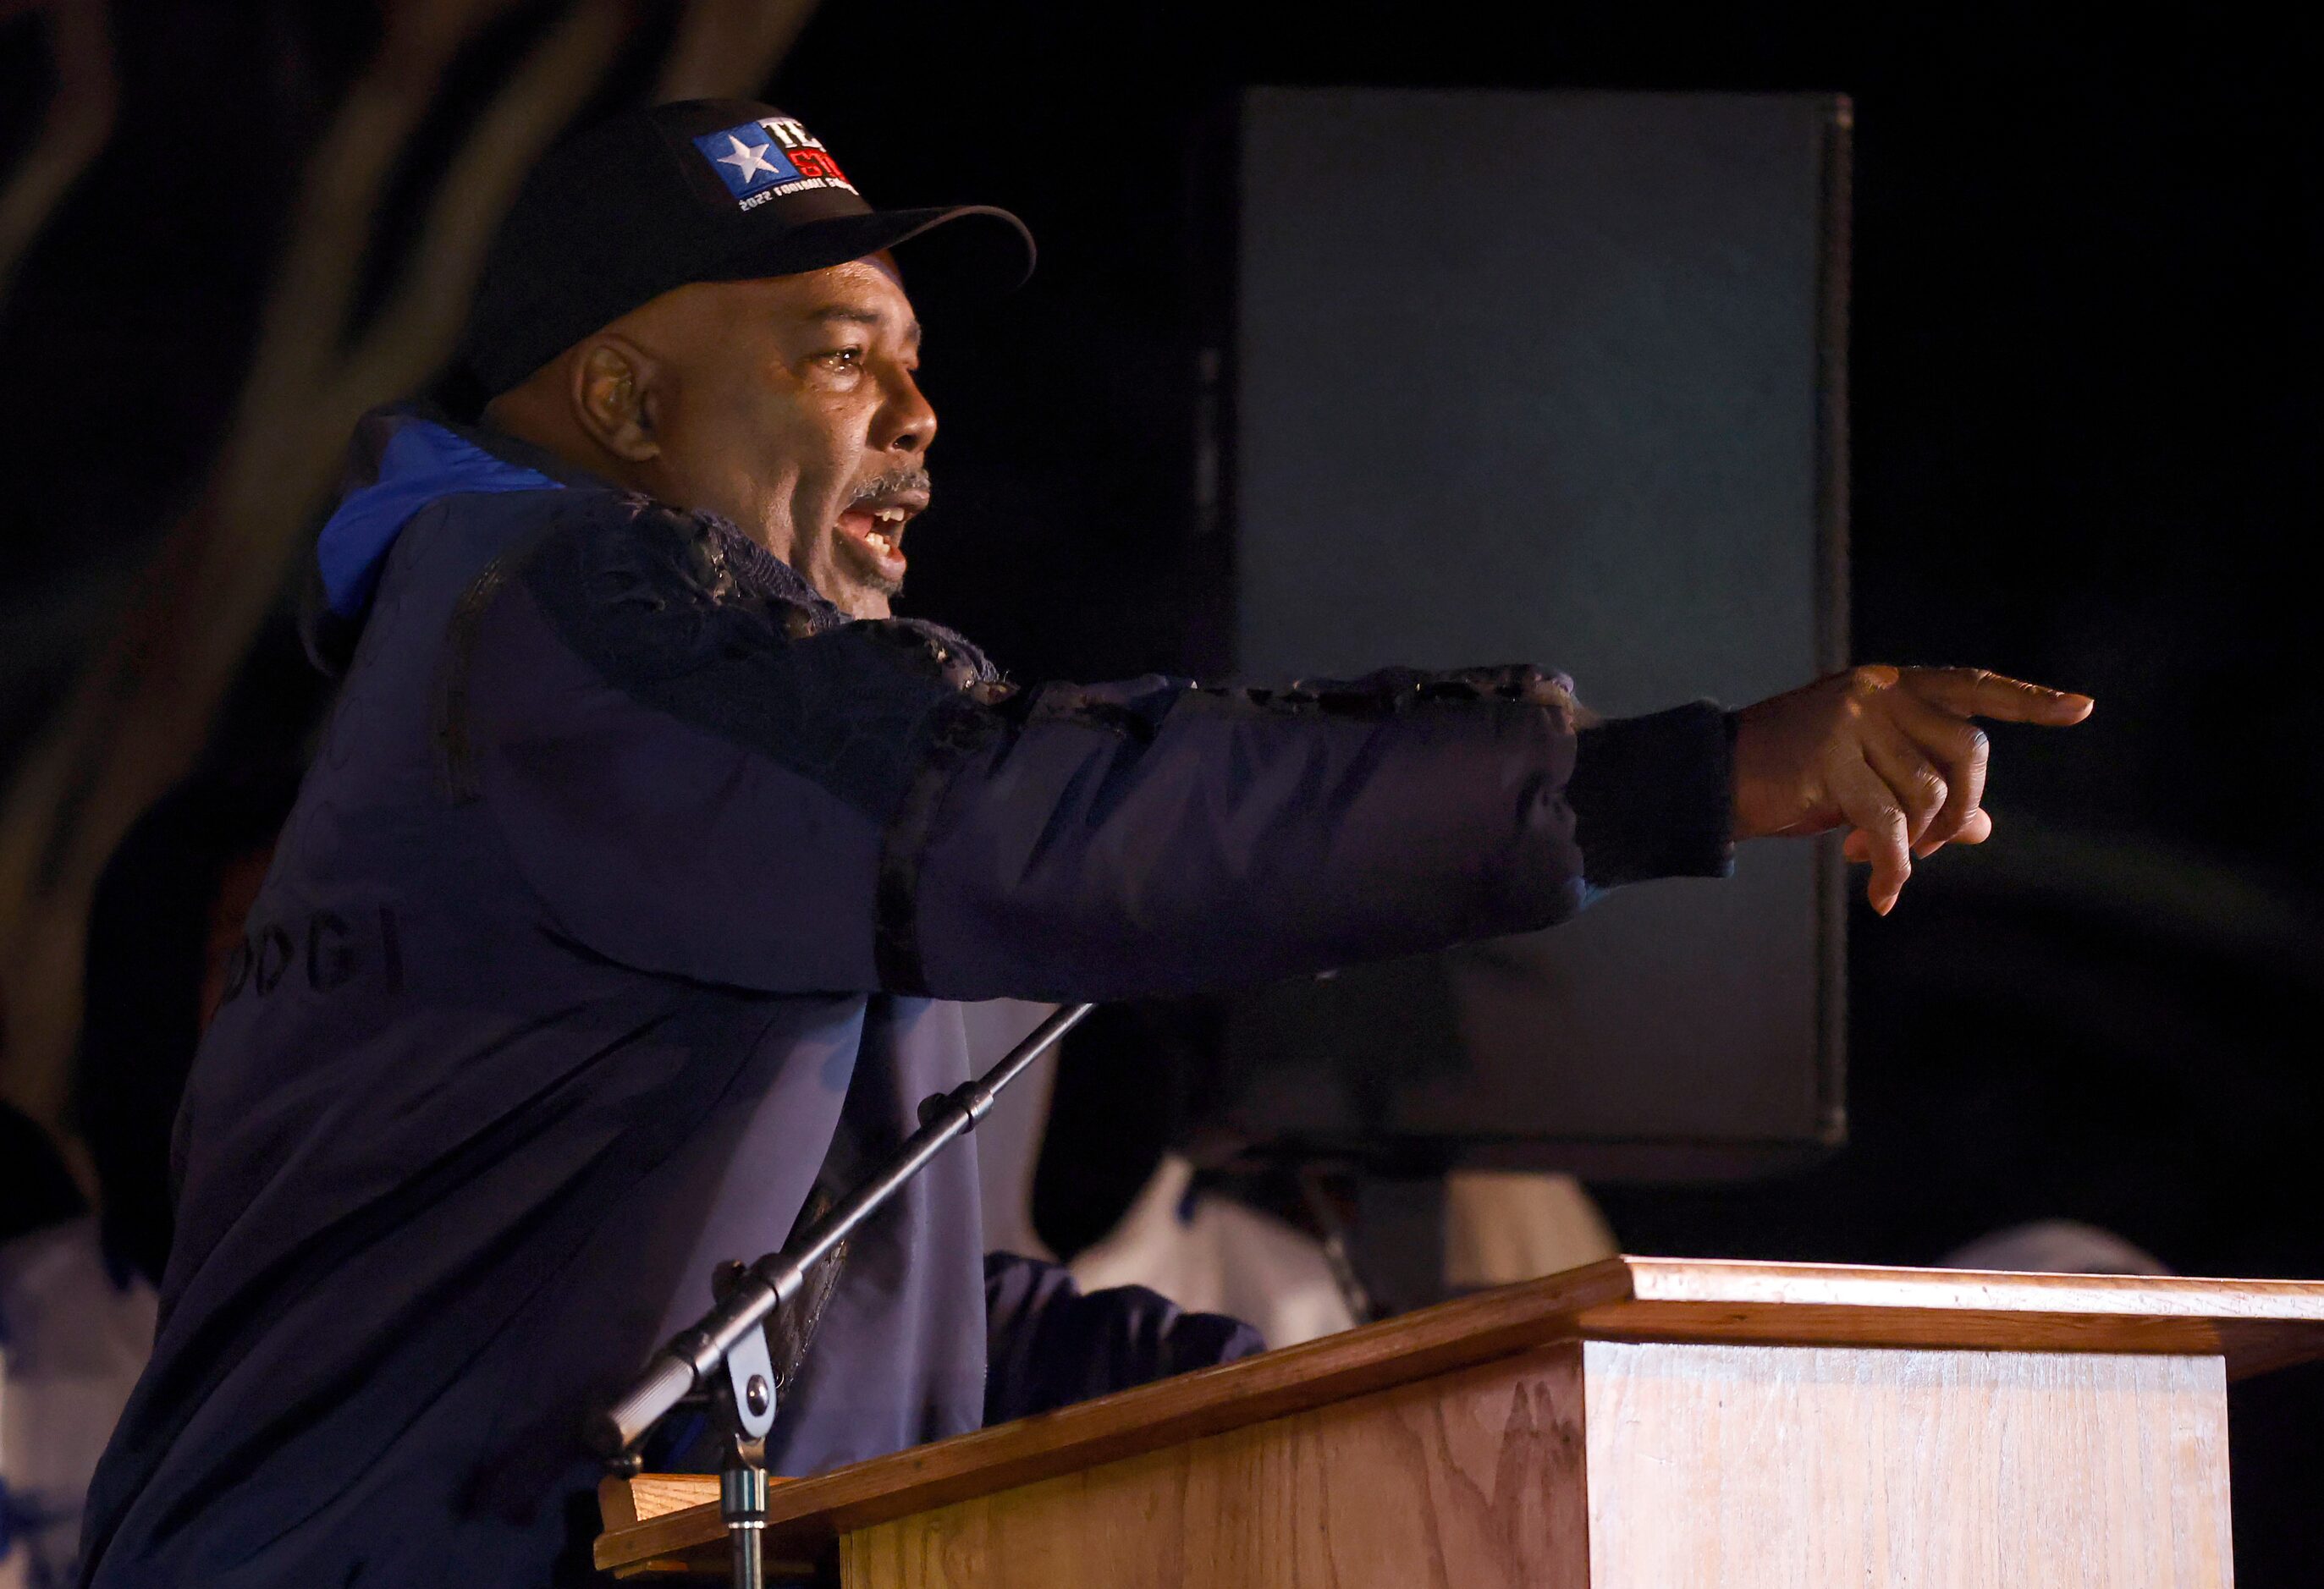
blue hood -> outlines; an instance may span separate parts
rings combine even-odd
[[[316,553],[326,606],[336,618],[355,620],[367,605],[380,572],[402,528],[418,512],[440,499],[457,494],[563,489],[563,483],[536,470],[508,462],[442,424],[407,414],[386,417],[394,429],[379,455],[374,479],[346,495],[320,532]]]

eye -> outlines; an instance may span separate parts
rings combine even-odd
[[[862,369],[864,360],[864,349],[858,345],[830,350],[813,355],[813,362],[824,368],[836,372],[856,371]]]

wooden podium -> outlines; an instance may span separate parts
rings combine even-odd
[[[773,1487],[769,1556],[816,1566],[847,1589],[1766,1589],[2230,1585],[2226,1382],[2324,1353],[2324,1283],[2032,1275],[1618,1258],[1294,1347]],[[725,1571],[714,1476],[607,1480],[596,1564],[621,1577]]]

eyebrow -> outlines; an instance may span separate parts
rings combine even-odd
[[[810,310],[805,317],[810,323],[838,321],[862,325],[876,330],[885,327],[889,323],[887,317],[879,312],[838,305],[827,305]],[[918,343],[922,337],[922,326],[915,317],[906,321],[902,327],[902,335],[908,342]]]

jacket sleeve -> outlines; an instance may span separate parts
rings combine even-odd
[[[944,632],[903,621],[828,624],[798,607],[740,596],[722,584],[694,520],[636,509],[624,524],[589,519],[550,536],[455,645],[448,777],[485,800],[551,931],[597,954],[652,971],[779,992],[882,989],[955,998],[1109,999],[1250,983],[1548,925],[1579,908],[1591,889],[1655,875],[1719,873],[1729,862],[1728,730],[1708,703],[1576,731],[1563,691],[1530,668],[1383,674],[1349,684],[1232,691],[1162,678],[1008,693]]]

